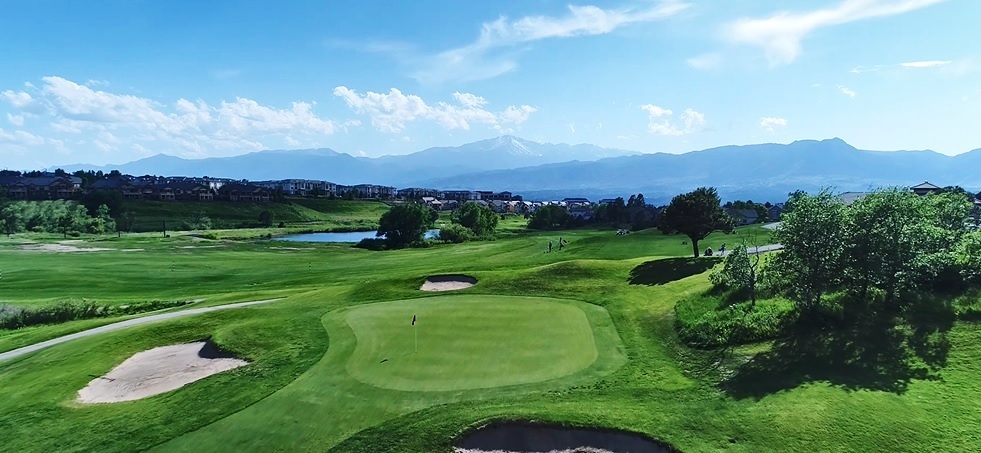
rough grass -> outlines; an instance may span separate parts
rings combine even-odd
[[[171,202],[144,200],[126,200],[121,209],[134,214],[134,231],[161,231],[165,222],[169,231],[176,230],[185,222],[193,225],[202,214],[210,219],[214,230],[259,226],[260,212],[269,211],[273,227],[282,222],[289,226],[304,226],[321,230],[343,228],[370,230],[376,227],[379,218],[389,207],[383,203],[372,201],[360,201],[313,199],[288,199],[284,202],[272,202],[264,203],[219,201],[201,202]]]
[[[955,323],[947,336],[949,352],[940,364],[910,362],[905,346],[868,334],[815,335],[811,340],[747,346],[727,358],[683,345],[675,329],[677,301],[700,295],[710,288],[706,273],[679,272],[650,284],[629,284],[634,270],[659,258],[685,257],[690,251],[683,238],[646,231],[618,238],[612,230],[585,229],[567,232],[515,233],[495,241],[376,253],[347,246],[317,244],[286,251],[279,243],[210,241],[142,235],[99,240],[99,246],[144,248],[144,253],[29,254],[8,246],[21,239],[0,240],[0,264],[4,302],[33,306],[66,297],[111,301],[200,298],[217,303],[291,295],[277,304],[214,313],[120,331],[64,344],[0,365],[0,427],[5,451],[218,451],[449,452],[455,435],[486,420],[528,419],[641,431],[687,452],[826,451],[973,451],[981,441],[976,426],[981,413],[981,331],[975,323]],[[427,296],[417,289],[425,276],[450,273],[473,275],[482,283],[461,294],[435,296],[432,300],[477,295],[550,297],[575,300],[588,316],[599,354],[590,367],[567,376],[523,385],[444,392],[390,390],[358,381],[346,369],[359,344],[355,332],[338,310]],[[71,402],[78,389],[134,353],[148,348],[209,337],[233,353],[253,361],[253,365],[197,382],[175,392],[132,403],[81,408]],[[80,326],[76,323],[31,331],[36,342]],[[561,236],[571,242],[562,252],[544,253],[548,240]],[[712,235],[704,245],[734,244],[739,236]],[[216,248],[179,248],[200,245],[220,245]]]

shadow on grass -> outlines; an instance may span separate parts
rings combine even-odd
[[[910,313],[903,317],[885,321],[856,322],[844,328],[818,330],[800,328],[785,339],[777,340],[769,351],[760,353],[739,367],[729,379],[722,382],[720,386],[727,394],[738,399],[748,398],[761,399],[765,396],[813,382],[823,382],[848,390],[869,390],[903,394],[913,380],[940,380],[939,371],[946,366],[950,345],[946,334],[953,325],[953,311],[939,306],[928,313]]]
[[[705,257],[696,258],[691,257],[687,258],[669,258],[645,262],[631,270],[628,282],[632,285],[645,285],[649,286],[662,285],[688,277],[700,274],[707,271],[719,262],[719,258]]]

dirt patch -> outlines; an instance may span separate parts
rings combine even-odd
[[[432,276],[427,278],[419,290],[426,291],[451,291],[460,290],[472,287],[478,282],[476,278],[464,275],[441,275],[437,276]]]
[[[457,441],[454,451],[458,453],[679,453],[680,451],[669,445],[640,434],[614,430],[582,428],[569,428],[541,423],[521,422],[501,422],[479,428],[466,434]]]
[[[94,379],[84,388],[78,392],[78,401],[84,403],[111,403],[137,400],[171,391],[212,375],[247,365],[247,362],[222,351],[209,341],[159,347],[138,353],[121,363],[105,375]]]

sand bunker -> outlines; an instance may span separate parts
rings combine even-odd
[[[112,251],[131,252],[144,251],[144,249],[119,249],[96,247],[79,247],[71,245],[67,241],[55,244],[29,244],[19,246],[19,249],[24,251],[43,252],[65,253],[88,252],[99,252]]]
[[[438,276],[432,276],[426,279],[420,289],[423,291],[449,291],[460,290],[472,287],[477,283],[477,279],[469,276],[461,275],[442,275]]]
[[[92,380],[87,386],[78,392],[78,401],[84,403],[109,403],[138,400],[171,391],[211,375],[247,365],[246,361],[233,358],[228,354],[220,352],[211,342],[202,341],[193,343],[159,347],[138,353],[121,363],[104,376]]]
[[[458,453],[678,453],[678,450],[669,445],[638,434],[620,431],[595,429],[571,428],[537,423],[517,422],[507,422],[488,425],[466,434],[458,441],[454,451]]]

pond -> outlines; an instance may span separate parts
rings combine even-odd
[[[320,242],[325,243],[329,242],[340,243],[356,243],[367,238],[376,238],[376,231],[362,231],[358,232],[332,232],[299,234],[274,238],[277,240],[296,242]],[[433,239],[437,237],[439,229],[427,230],[425,237],[428,239]]]
[[[639,434],[622,431],[604,429],[563,427],[544,423],[522,422],[498,422],[477,429],[466,434],[457,440],[455,452],[460,453],[512,453],[557,452],[647,453],[680,453],[673,446]]]

